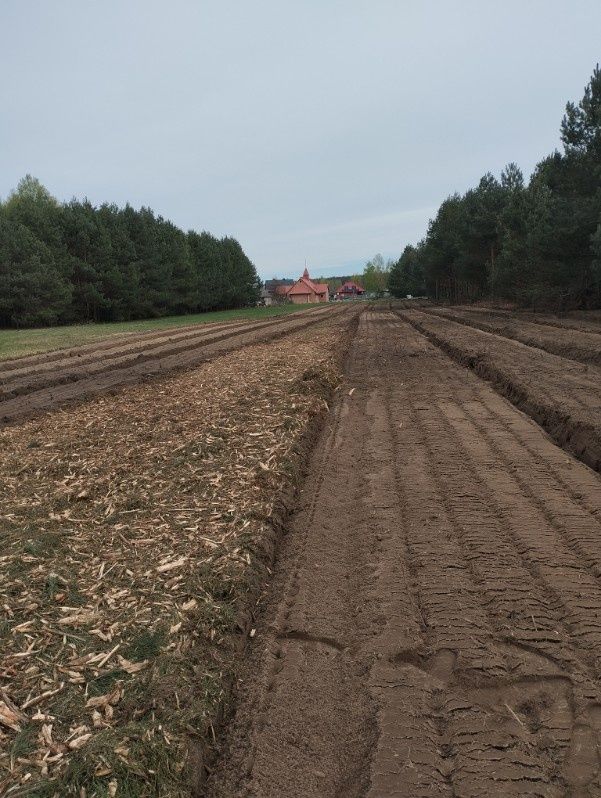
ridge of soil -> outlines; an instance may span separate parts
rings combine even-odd
[[[512,339],[566,358],[597,366],[601,365],[601,329],[594,333],[574,328],[567,328],[556,325],[546,325],[514,315],[505,315],[501,321],[485,311],[473,311],[467,312],[461,309],[429,308],[423,311],[432,315],[450,319],[459,323]]]
[[[57,413],[0,430],[4,489],[0,502],[2,524],[0,650],[0,794],[103,797],[110,793],[180,798],[200,789],[215,752],[212,740],[230,712],[237,671],[260,602],[270,578],[270,568],[301,473],[340,376],[340,362],[357,323],[356,307],[327,314],[321,323],[296,328],[286,335],[229,353],[187,373],[81,404],[68,413]]]
[[[596,369],[579,366],[559,356],[450,319],[417,311],[395,311],[401,317],[458,363],[471,369],[479,376],[491,382],[495,389],[544,428],[557,444],[597,471],[601,471],[601,373]]]
[[[599,758],[601,690],[601,485],[598,475],[560,450],[539,427],[472,372],[459,367],[415,327],[390,312],[369,311],[362,315],[342,384],[310,461],[310,466],[278,555],[273,581],[242,678],[240,700],[220,758],[201,794],[209,798],[470,798],[479,796],[577,798],[601,794]]]
[[[73,353],[66,362],[58,356],[52,362],[52,369],[37,373],[37,363],[24,371],[14,368],[0,375],[0,427],[56,408],[75,404],[96,395],[162,375],[195,366],[226,353],[253,343],[276,339],[317,323],[333,315],[344,313],[346,308],[331,308],[327,307],[292,315],[282,319],[237,324],[223,328],[184,333],[182,338],[170,335],[154,336],[148,346],[143,342],[126,343],[119,342],[118,348],[96,350],[87,365],[72,365]]]

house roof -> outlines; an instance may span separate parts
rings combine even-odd
[[[272,291],[276,290],[281,287],[289,287],[294,284],[294,279],[282,278],[280,279],[276,278],[265,281],[264,285],[268,290]]]
[[[307,268],[305,268],[302,276],[298,279],[294,285],[287,289],[286,294],[289,295],[298,295],[323,294],[327,292],[329,288],[327,284],[317,283],[311,280]]]
[[[346,291],[356,291],[363,292],[366,290],[362,286],[355,282],[350,280],[343,283],[337,290],[338,293]]]
[[[287,294],[290,295],[303,295],[316,293],[317,294],[325,293],[328,287],[327,284],[317,284],[310,280],[302,276],[293,286],[288,289]]]

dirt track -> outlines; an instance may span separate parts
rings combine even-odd
[[[534,796],[582,798],[601,795],[598,743],[601,726],[601,482],[599,476],[552,443],[544,432],[472,372],[454,363],[416,329],[389,311],[365,313],[350,353],[347,375],[313,458],[296,513],[284,541],[266,611],[245,673],[239,710],[206,793],[214,797],[297,798]],[[487,335],[454,323],[457,347],[468,346],[460,334]],[[564,397],[576,390],[575,372],[565,375]],[[504,340],[516,360],[521,345]],[[592,386],[577,395],[581,408]],[[532,360],[521,360],[524,371],[534,368]],[[543,368],[546,391],[553,381]]]
[[[334,309],[327,307],[308,310],[287,317],[262,321],[194,326],[127,337],[116,337],[110,341],[13,360],[0,363],[0,426],[97,395],[125,385],[139,382],[156,375],[194,366],[232,350],[251,344],[273,339],[318,322],[327,314],[345,312],[344,308]]]

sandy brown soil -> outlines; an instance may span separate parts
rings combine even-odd
[[[601,369],[549,353],[543,350],[422,311],[400,311],[401,316],[412,324],[457,361],[475,370],[477,374],[491,381],[499,391],[526,412],[550,433],[556,441],[596,470],[601,470]]]
[[[518,309],[510,310],[511,309],[474,304],[475,305],[453,306],[453,309],[457,309],[466,314],[477,316],[481,314],[501,319],[521,319],[539,324],[565,329],[572,329],[601,335],[601,311],[592,311],[588,310],[572,311],[561,314],[541,313]],[[431,308],[436,307],[430,304]]]
[[[501,315],[484,310],[457,308],[432,308],[427,312],[464,324],[527,344],[570,359],[601,366],[601,326],[594,331],[584,330],[579,327],[567,327],[550,322],[532,320],[520,314],[505,314]]]
[[[538,426],[472,372],[455,363],[420,332],[391,312],[364,313],[350,355],[346,378],[318,445],[278,562],[269,599],[241,682],[239,711],[223,746],[223,755],[203,794],[215,798],[393,798],[532,796],[582,798],[601,795],[599,744],[601,721],[601,486],[600,476],[556,446]],[[436,330],[442,342],[451,324],[457,347],[473,347],[537,377],[549,399],[574,403],[567,409],[592,411],[595,390],[581,365],[565,372],[563,381],[547,367],[553,356],[501,338],[497,348],[483,344],[496,337],[412,310],[412,321]]]
[[[271,340],[316,323],[331,313],[342,313],[344,308],[313,308],[287,317],[255,322],[206,325],[143,334],[57,352],[17,359],[0,364],[0,426],[97,395],[125,385],[137,383],[156,375],[191,367],[247,345]]]
[[[553,314],[530,313],[526,312],[523,313],[524,317],[541,324],[546,324],[557,327],[568,329],[576,329],[593,333],[601,334],[601,311],[595,310],[579,310],[577,311],[571,311],[561,315]]]

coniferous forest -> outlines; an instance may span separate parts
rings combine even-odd
[[[28,175],[0,207],[0,326],[9,327],[67,324],[91,321],[121,321],[239,307],[257,302],[260,284],[255,268],[236,240],[229,237],[218,239],[206,232],[183,231],[148,208],[135,209],[127,204],[123,209],[108,203],[95,208],[88,200],[60,203],[34,178]]]
[[[597,66],[580,102],[567,104],[560,130],[563,152],[556,151],[539,161],[527,185],[518,166],[510,162],[498,179],[487,172],[476,186],[462,195],[454,194],[445,199],[428,228],[425,238],[415,246],[407,246],[398,261],[392,266],[389,277],[389,288],[395,296],[426,294],[439,301],[462,302],[483,299],[503,300],[533,307],[545,307],[559,311],[570,308],[601,308],[601,69]]]

